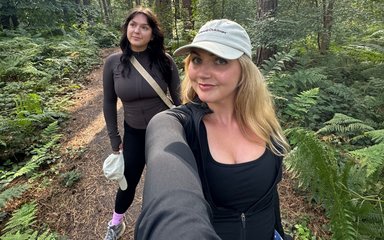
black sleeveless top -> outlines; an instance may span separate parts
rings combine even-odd
[[[231,209],[237,212],[244,212],[266,194],[268,190],[272,187],[276,178],[276,161],[272,152],[267,148],[263,154],[257,159],[245,163],[235,164],[226,164],[220,163],[214,160],[210,153],[209,148],[206,129],[204,123],[201,132],[203,135],[201,137],[202,143],[202,147],[207,148],[207,156],[203,156],[206,162],[205,172],[210,191],[215,207]],[[271,236],[273,229],[275,219],[269,214],[265,215],[269,217],[263,217],[262,222],[249,226],[258,237],[252,239],[270,239],[258,236]],[[224,228],[224,232],[222,229],[215,229],[222,239],[233,239],[233,236],[229,229]],[[213,224],[219,227],[221,225]]]

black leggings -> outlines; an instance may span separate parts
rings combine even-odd
[[[132,203],[135,195],[136,186],[137,186],[140,180],[145,164],[145,129],[136,129],[131,127],[124,122],[123,154],[124,156],[125,167],[124,174],[128,184],[128,188],[124,191],[119,188],[116,195],[115,204],[115,212],[121,214],[125,213]]]

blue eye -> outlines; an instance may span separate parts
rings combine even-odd
[[[200,64],[202,61],[200,57],[194,56],[193,55],[191,62],[194,64]]]
[[[219,57],[215,59],[215,63],[219,65],[224,65],[228,63],[229,62],[225,59]]]

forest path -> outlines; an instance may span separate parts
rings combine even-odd
[[[39,222],[46,224],[54,231],[71,240],[95,240],[104,239],[107,223],[110,219],[114,208],[114,201],[118,183],[106,179],[103,174],[102,167],[104,159],[111,153],[110,142],[106,131],[102,108],[102,76],[103,66],[101,65],[93,70],[86,78],[88,83],[73,96],[73,104],[70,108],[70,119],[66,124],[62,146],[63,159],[56,166],[56,170],[61,174],[43,191],[37,191],[36,196],[39,208],[38,215]],[[285,175],[284,179],[279,185],[282,217],[286,232],[290,233],[294,224],[301,221],[304,217],[314,234],[325,237],[321,226],[326,222],[320,209],[315,209],[308,204],[303,197],[298,195],[293,188],[292,180]],[[141,208],[141,201],[143,186],[143,176],[137,188],[134,202],[128,210],[125,219],[128,227],[122,239],[126,240],[133,239],[134,225]],[[70,171],[81,173],[81,180],[71,187],[63,187],[60,183],[60,175]],[[102,50],[103,61],[111,53],[119,51],[117,48]],[[119,124],[123,124],[121,103],[119,109]]]
[[[61,186],[58,181],[48,188],[44,195],[39,197],[39,219],[44,223],[48,224],[51,229],[68,239],[75,240],[92,240],[103,239],[106,231],[107,223],[111,218],[114,207],[115,194],[118,186],[116,182],[108,180],[103,174],[102,167],[104,159],[111,153],[111,148],[105,125],[102,108],[102,76],[103,66],[98,66],[87,77],[87,85],[73,96],[73,104],[70,108],[70,119],[66,125],[65,134],[62,147],[63,156],[68,155],[68,158],[62,160],[57,166],[59,172],[63,173],[71,171],[81,173],[81,180],[73,186],[68,188]],[[134,224],[140,210],[143,182],[143,177],[137,189],[134,202],[128,211],[125,218],[127,226],[123,239],[133,239]],[[111,53],[119,51],[118,47],[113,49],[104,49],[102,53],[103,61]],[[121,103],[119,104],[119,123],[123,123]],[[72,149],[72,154],[66,154],[67,149]],[[76,150],[80,157],[75,157]]]

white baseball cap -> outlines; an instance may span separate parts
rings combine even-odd
[[[108,179],[113,180],[117,180],[120,188],[122,190],[126,190],[128,186],[126,179],[124,175],[124,161],[123,154],[121,151],[120,154],[110,154],[104,161],[103,166],[103,170],[104,174]]]
[[[245,54],[251,58],[252,52],[252,47],[251,42],[249,36],[243,27],[237,23],[227,19],[219,19],[217,20],[213,20],[208,22],[202,26],[197,34],[194,38],[191,44],[186,45],[177,49],[174,53],[175,56],[179,56],[181,55],[188,54],[192,48],[199,48],[205,50],[225,59],[234,60],[232,59],[237,59],[244,54]]]

